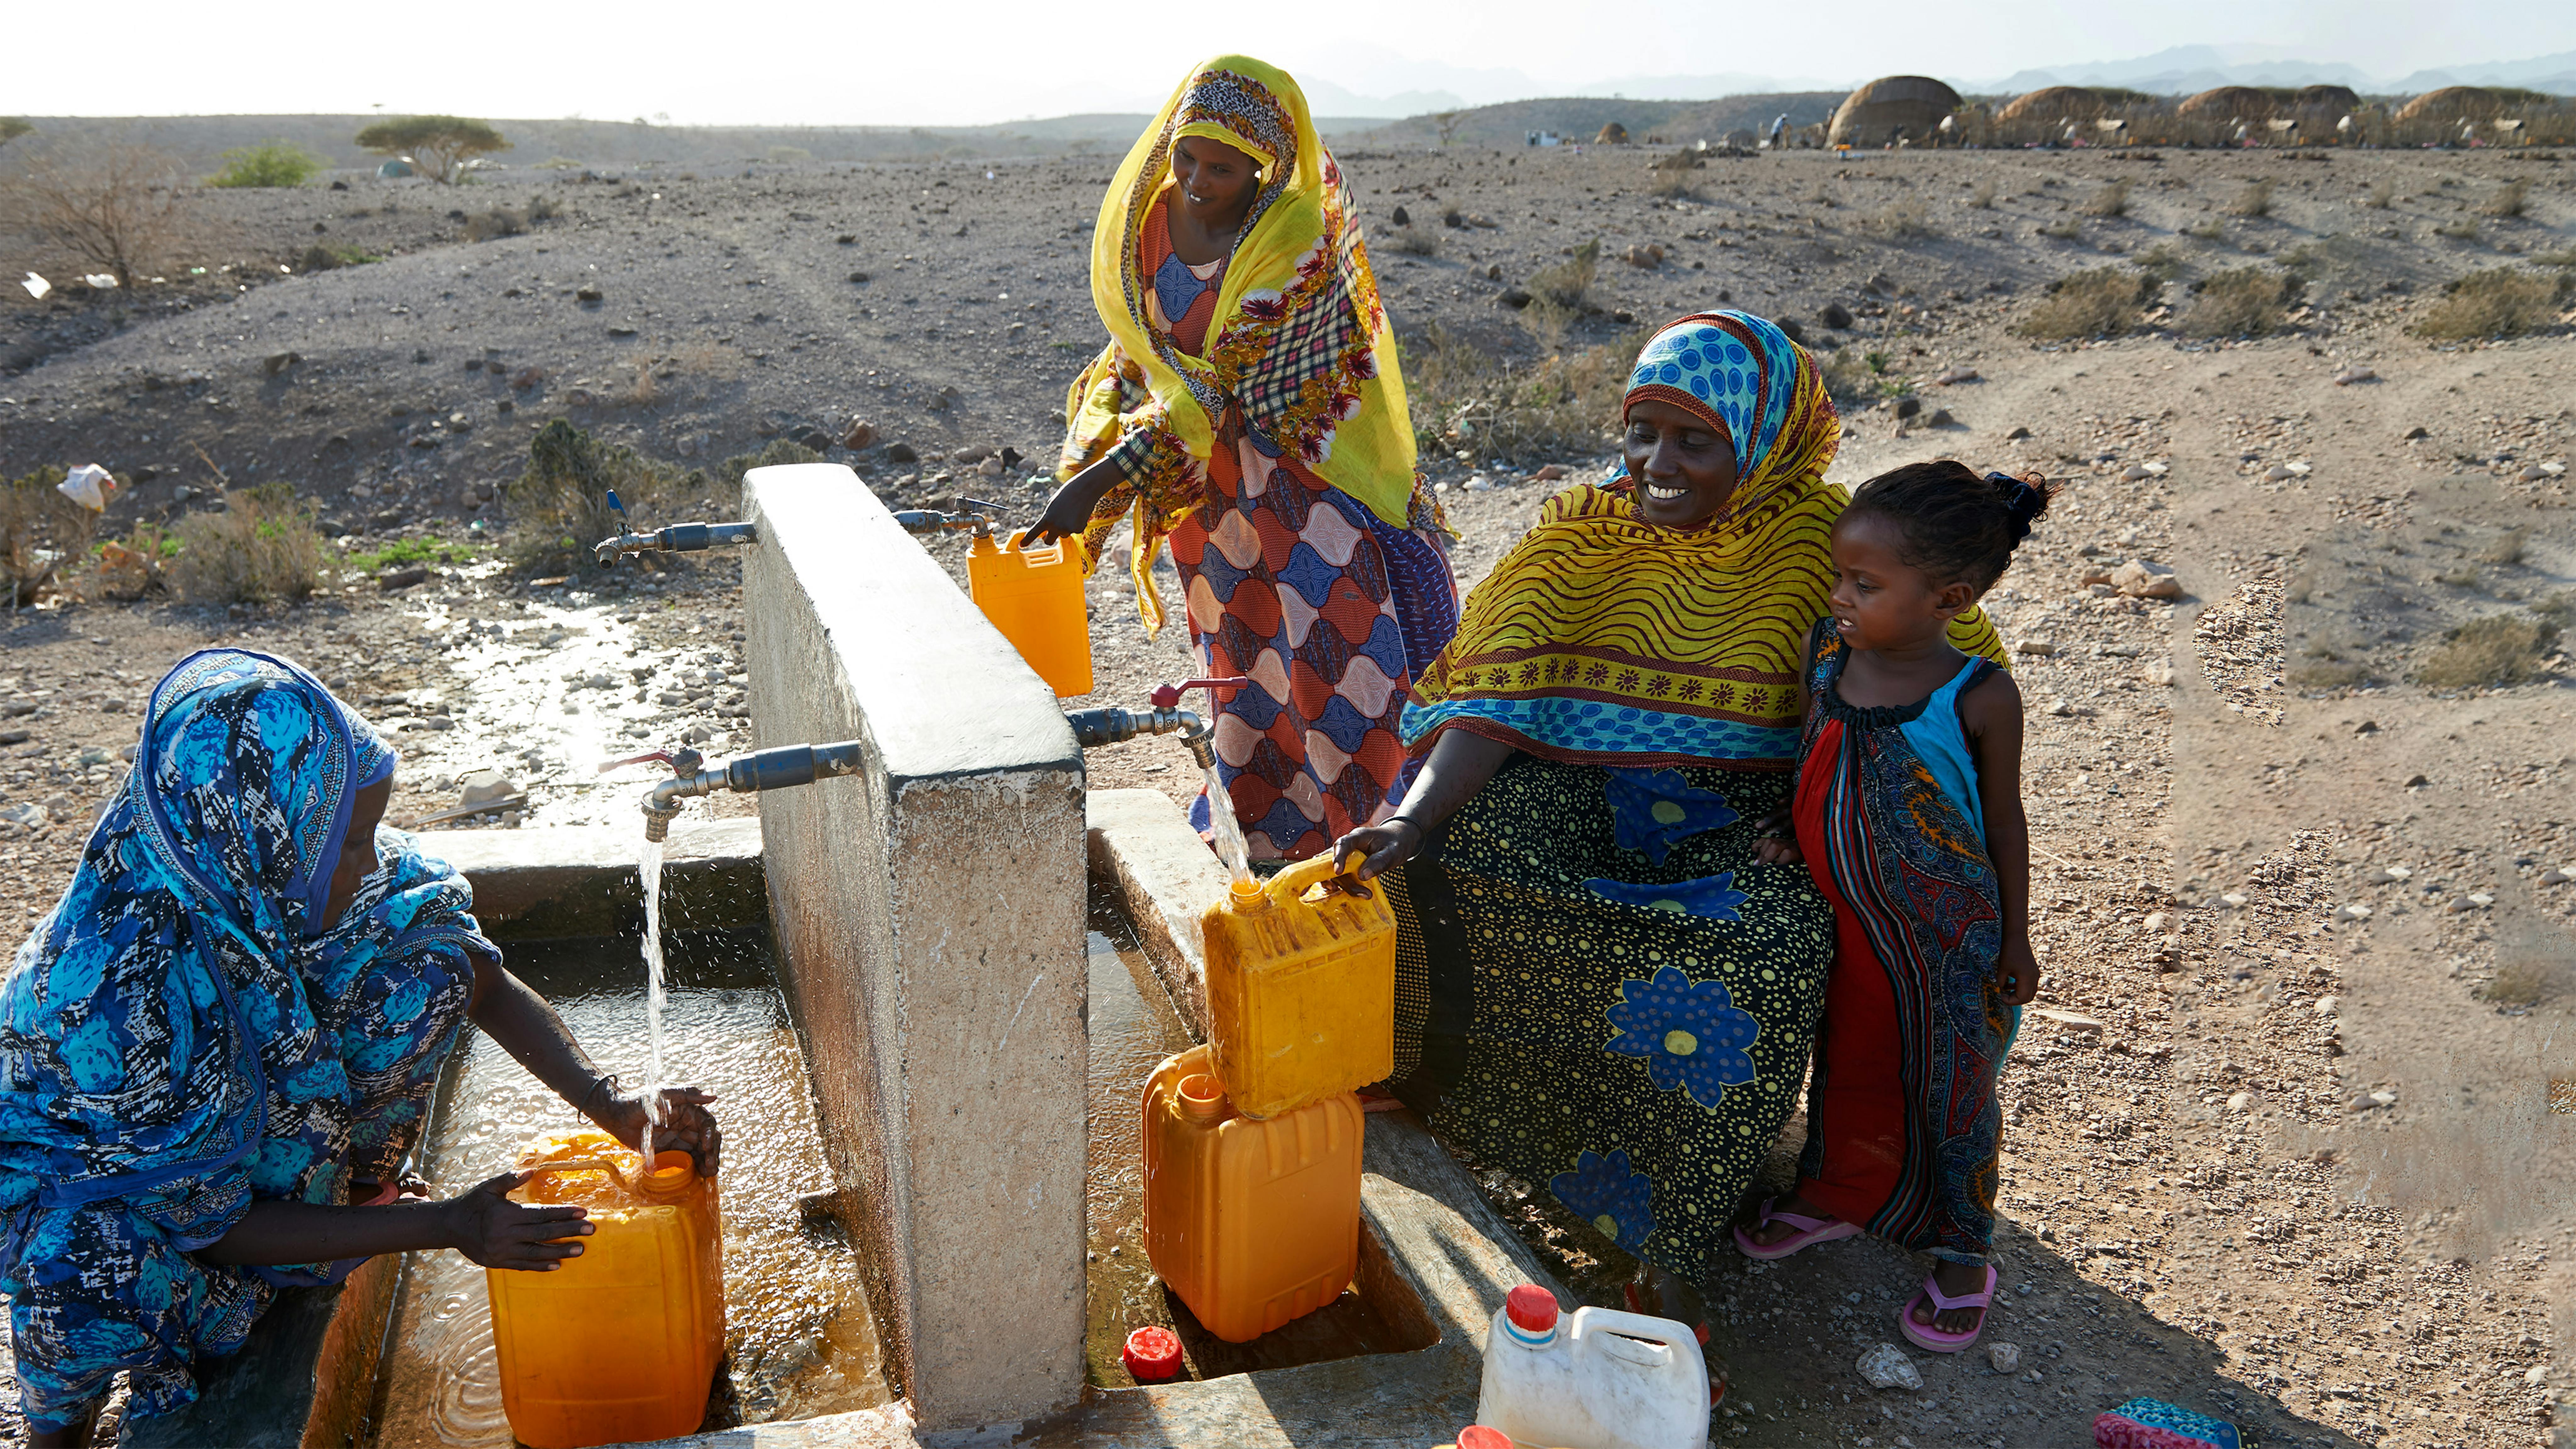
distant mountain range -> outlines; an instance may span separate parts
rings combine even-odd
[[[2373,76],[2350,64],[2304,60],[2288,54],[2262,52],[2278,48],[2181,46],[2134,59],[2086,63],[2025,70],[1997,80],[1972,82],[1963,88],[1977,93],[2017,94],[2052,85],[2108,85],[2161,94],[2189,94],[2223,85],[2290,86],[2340,83],[2367,94],[2416,94],[2450,85],[2503,85],[2560,94],[2576,94],[2576,51],[2516,61],[2483,63],[2424,70],[2401,77]]]

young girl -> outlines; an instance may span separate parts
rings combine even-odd
[[[1935,1352],[1958,1352],[1976,1341],[1997,1277],[1988,1262],[1999,1153],[1998,1067],[2039,978],[2027,932],[2028,832],[2019,794],[2022,701],[2013,681],[1991,659],[1965,656],[1944,638],[1949,623],[1992,587],[2056,489],[2044,480],[2020,481],[1941,460],[1902,467],[1864,483],[1835,525],[1830,545],[1837,581],[1813,634],[1803,686],[1805,725],[1792,810],[1795,838],[1768,841],[1767,860],[1805,863],[1836,913],[1837,942],[1808,1100],[1808,1132],[1795,1191],[1734,1232],[1744,1253],[1765,1260],[1866,1231],[1932,1254],[1938,1265],[1898,1319],[1909,1340]]]

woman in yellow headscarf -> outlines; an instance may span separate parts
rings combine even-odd
[[[1215,744],[1227,801],[1199,801],[1192,823],[1209,832],[1211,802],[1234,813],[1254,858],[1302,858],[1393,811],[1413,773],[1396,730],[1408,689],[1456,628],[1457,598],[1439,515],[1419,474],[1396,348],[1343,179],[1316,136],[1303,94],[1287,74],[1244,56],[1221,56],[1193,69],[1120,167],[1101,209],[1093,243],[1092,292],[1111,341],[1070,388],[1059,490],[1031,531],[1032,540],[1083,535],[1092,558],[1122,515],[1134,518],[1133,578],[1147,628],[1164,622],[1151,570],[1166,537],[1183,580],[1189,628],[1211,675],[1251,680],[1217,705]]]

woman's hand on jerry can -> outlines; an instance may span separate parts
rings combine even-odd
[[[659,1125],[654,1128],[655,1151],[688,1151],[701,1177],[713,1177],[720,1169],[721,1131],[707,1105],[717,1100],[713,1095],[691,1087],[666,1087],[660,1092],[663,1108]],[[629,1147],[639,1150],[646,1119],[645,1094],[619,1090],[591,1115],[594,1122]]]
[[[1413,858],[1421,849],[1424,839],[1422,829],[1409,819],[1397,817],[1377,825],[1365,826],[1347,833],[1333,847],[1333,860],[1346,866],[1354,856],[1361,858],[1353,872],[1361,881],[1369,880]]]
[[[1025,542],[1029,547],[1041,546],[1065,538],[1080,538],[1085,534],[1097,498],[1080,477],[1060,486],[1038,517],[1027,529]]]
[[[437,1205],[445,1243],[479,1266],[520,1271],[553,1271],[565,1259],[580,1256],[585,1249],[577,1239],[594,1232],[585,1208],[559,1205],[533,1206],[512,1202],[506,1194],[525,1183],[534,1173],[510,1172],[488,1179],[465,1193]]]

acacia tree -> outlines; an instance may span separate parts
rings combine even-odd
[[[410,160],[415,166],[441,183],[453,183],[467,161],[477,156],[508,149],[513,145],[486,122],[459,117],[434,115],[409,117],[373,123],[355,136],[355,144],[371,152]]]

